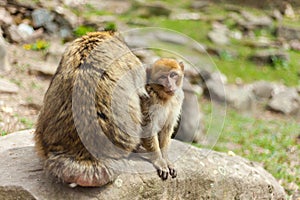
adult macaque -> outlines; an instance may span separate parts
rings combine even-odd
[[[45,171],[66,183],[75,183],[71,185],[90,186],[102,186],[114,180],[117,174],[112,168],[109,160],[125,158],[140,144],[140,136],[138,135],[141,131],[142,115],[140,107],[140,97],[146,94],[144,87],[146,83],[146,71],[139,60],[119,37],[117,33],[109,32],[97,32],[88,34],[75,40],[66,50],[61,60],[58,68],[44,97],[44,103],[37,121],[35,136],[35,140],[37,152],[44,160],[44,167]]]

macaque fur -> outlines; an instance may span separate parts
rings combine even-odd
[[[171,135],[179,114],[182,100],[175,101],[176,98],[183,99],[183,94],[178,96],[181,90],[183,72],[178,67],[178,63],[173,60],[164,60],[160,65],[165,70],[177,70],[179,75],[175,85],[172,81],[160,80],[159,84],[150,83],[144,87],[147,81],[146,72],[140,61],[129,49],[115,32],[95,32],[77,39],[67,48],[53,77],[44,98],[43,106],[38,117],[34,138],[38,155],[44,160],[44,170],[64,182],[89,187],[102,186],[114,180],[118,174],[110,165],[110,160],[117,160],[126,157],[141,145],[148,151],[155,152],[150,160],[158,170],[160,177],[165,179],[169,171],[172,177],[177,176],[173,166],[167,159],[166,151]],[[162,112],[168,115],[158,114],[149,114],[149,108],[156,103],[166,109]],[[168,126],[159,125],[149,126],[149,120],[151,116],[157,119],[159,123],[163,123],[158,119],[163,116],[167,121]],[[156,81],[155,75],[160,74],[156,69],[162,69],[158,67],[153,67],[150,80]],[[149,138],[141,134],[147,131],[152,134]],[[143,129],[148,126],[151,129]],[[161,130],[153,127],[163,128]]]
[[[159,175],[163,180],[168,178],[168,173],[173,178],[177,176],[177,173],[169,159],[167,154],[170,141],[174,128],[177,124],[181,109],[184,96],[183,90],[182,90],[184,66],[182,62],[178,63],[176,60],[163,58],[155,62],[147,71],[148,83],[146,86],[146,90],[150,98],[143,96],[141,99],[142,110],[144,119],[143,124],[143,134],[149,134],[142,138],[142,146],[149,152],[151,152],[150,159],[157,170]]]

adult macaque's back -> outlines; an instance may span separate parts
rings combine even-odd
[[[108,160],[121,158],[126,156],[136,148],[140,141],[141,125],[142,116],[139,97],[145,94],[144,86],[146,82],[146,73],[140,61],[131,52],[121,39],[112,32],[95,32],[75,40],[67,49],[44,97],[44,103],[39,116],[35,133],[35,139],[37,152],[45,161],[44,169],[64,182],[77,184],[83,186],[102,186],[113,180],[116,175]]]

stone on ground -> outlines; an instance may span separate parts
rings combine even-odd
[[[19,89],[19,87],[15,84],[5,79],[0,78],[0,93],[18,93]]]
[[[287,115],[290,114],[298,114],[296,113],[300,112],[300,97],[296,89],[294,88],[287,88],[287,89],[278,93],[274,95],[268,104],[268,109],[275,111],[280,112]]]
[[[5,41],[5,40],[2,35],[2,33],[3,35],[2,30],[0,26],[0,72],[3,72],[8,71],[12,68],[11,67],[8,61],[7,52],[7,48],[8,46],[6,42]]]
[[[32,130],[21,133],[14,133],[6,136],[0,137],[0,143],[1,151],[0,158],[1,162],[0,169],[1,176],[0,183],[0,197],[5,200],[16,199],[110,199],[221,199],[266,199],[281,200],[285,199],[286,195],[283,189],[275,179],[259,165],[238,156],[234,156],[209,150],[196,148],[184,143],[173,140],[170,149],[171,158],[175,159],[175,164],[178,171],[178,178],[162,181],[157,175],[151,164],[141,159],[127,161],[133,170],[138,169],[144,169],[144,173],[132,173],[124,172],[111,184],[101,188],[85,188],[79,187],[71,188],[66,185],[59,183],[51,177],[46,177],[42,169],[42,164],[35,153],[32,141]],[[24,140],[28,140],[30,144],[24,143]],[[11,143],[15,144],[12,148]]]

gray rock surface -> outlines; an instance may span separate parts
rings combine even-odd
[[[225,45],[230,43],[229,39],[226,34],[227,34],[225,30],[221,29],[215,29],[211,31],[208,34],[208,38],[214,43],[218,45]]]
[[[278,50],[276,51],[265,50],[261,50],[259,51],[258,51],[253,55],[250,58],[251,60],[259,65],[265,65],[272,64],[274,65],[289,61],[289,56],[286,52]]]
[[[199,20],[201,19],[201,15],[199,13],[195,13],[187,12],[185,13],[180,13],[172,14],[170,17],[170,19],[175,20]]]
[[[183,35],[175,33],[171,33],[167,31],[157,31],[156,30],[155,35],[160,41],[162,41],[175,44],[184,45],[188,43],[189,41],[189,39]]]
[[[205,82],[206,87],[203,93],[211,99],[218,102],[226,102],[226,99],[225,86],[221,81],[217,81],[212,79],[210,79]]]
[[[50,76],[54,75],[58,66],[56,61],[54,60],[50,60],[54,62],[52,63],[51,63],[39,61],[34,62],[30,61],[29,73],[30,72],[32,74],[39,74],[43,75]]]
[[[14,43],[20,43],[24,42],[28,43],[31,40],[37,37],[39,37],[42,31],[41,29],[39,30],[34,30],[32,26],[28,25],[28,22],[24,23],[22,23],[18,25],[14,24],[15,23],[5,25],[3,30],[8,41]]]
[[[79,17],[75,14],[69,9],[66,7],[62,7],[60,6],[55,9],[55,10],[58,14],[62,15],[70,24],[74,29],[80,25],[80,22],[83,21],[79,19],[81,18]]]
[[[265,81],[258,81],[252,84],[252,91],[254,95],[257,99],[267,99],[271,98],[272,95],[274,91],[275,87],[276,86],[272,83]]]
[[[290,46],[292,50],[299,51],[300,51],[300,41],[296,40],[294,40],[290,42]]]
[[[240,87],[233,85],[229,85],[225,87],[226,91],[226,101],[228,105],[240,111],[248,111],[253,109],[253,105],[254,105],[252,94],[250,90],[244,87]]]
[[[272,17],[278,21],[280,21],[284,18],[283,17],[280,11],[276,9],[274,9],[272,15]]]
[[[204,93],[206,96],[216,102],[225,103],[231,107],[237,110],[242,111],[252,110],[254,105],[253,98],[253,96],[251,90],[245,87],[241,87],[234,85],[226,85],[220,81],[212,79],[210,79],[206,81],[206,87]]]
[[[158,16],[168,16],[171,14],[172,10],[167,6],[161,2],[157,1],[157,2],[148,3],[144,2],[140,3],[136,3],[137,10],[136,11],[138,14],[139,15],[143,17]]]
[[[259,165],[238,156],[232,156],[204,149],[199,149],[177,141],[172,141],[170,152],[172,157],[177,156],[176,164],[178,171],[178,177],[174,179],[169,179],[163,182],[157,175],[155,170],[144,173],[123,173],[111,184],[101,188],[80,188],[82,187],[71,188],[66,185],[57,182],[51,177],[46,177],[42,169],[42,163],[37,157],[32,143],[29,147],[27,144],[16,144],[15,148],[5,147],[1,149],[0,160],[1,160],[0,171],[1,175],[0,184],[0,199],[10,200],[15,199],[79,199],[174,199],[214,199],[218,200],[229,199],[266,199],[281,200],[285,199],[286,195],[283,189],[274,178]],[[17,138],[21,135],[29,140],[32,140],[32,130],[26,132],[0,137],[0,147],[6,146],[10,141],[18,143]],[[129,160],[134,169],[152,168],[151,164],[143,160]]]
[[[8,46],[4,39],[2,35],[2,31],[0,27],[0,72],[3,72],[8,71],[12,68],[11,67],[8,61],[7,52],[7,48]]]
[[[199,10],[204,8],[208,6],[210,3],[209,1],[192,1],[191,6],[190,6],[192,9]]]
[[[143,48],[148,47],[150,43],[153,39],[153,38],[152,34],[149,38],[149,36],[144,36],[148,34],[143,33],[139,33],[137,30],[137,32],[133,31],[133,32],[124,33],[123,36],[126,43],[130,48]]]
[[[200,109],[199,103],[198,102],[198,98],[196,95],[196,91],[194,91],[191,85],[185,81],[183,87],[184,91],[184,99],[182,107],[182,110],[180,118],[178,131],[174,134],[176,134],[174,138],[185,142],[191,142],[200,143],[202,138],[204,137],[204,129],[203,114]]]
[[[275,111],[280,112],[284,114],[296,114],[300,112],[300,97],[296,89],[294,88],[288,88],[274,95],[267,105],[268,109]]]
[[[47,51],[46,58],[47,63],[51,63],[51,65],[56,66],[58,66],[64,52],[67,46],[67,44],[63,45],[59,42],[59,39],[55,39],[57,40],[53,40],[49,43],[51,43],[49,50]],[[52,75],[52,72],[54,71],[51,71],[50,75]]]
[[[295,19],[296,15],[294,10],[291,4],[289,3],[287,3],[280,9],[283,10],[284,15],[289,18],[294,19]]]
[[[117,17],[113,15],[104,15],[98,16],[99,15],[95,16],[91,16],[89,19],[89,23],[94,24],[98,24],[98,25],[109,22],[115,23],[117,21]]]
[[[132,50],[135,55],[143,62],[141,63],[148,65],[148,64],[152,64],[157,60],[160,58],[151,50],[149,49],[134,49]]]
[[[46,25],[54,20],[54,14],[49,11],[46,9],[37,9],[32,12],[32,18],[34,26],[37,27],[45,26]]]
[[[250,40],[246,40],[244,41],[245,45],[246,45],[253,48],[269,48],[273,47],[278,48],[278,45],[267,37],[261,36]]]
[[[34,31],[33,27],[30,26],[30,25],[23,23],[22,23],[18,25],[18,30],[20,33],[20,34],[24,35],[25,38],[29,38],[32,34],[33,36]]]
[[[245,6],[249,6],[261,9],[267,9],[279,7],[279,8],[284,6],[288,2],[292,4],[294,6],[299,6],[300,4],[300,2],[297,0],[281,1],[283,0],[271,0],[273,1],[267,0],[250,0],[252,1],[246,0],[222,0],[222,3],[230,3],[234,5],[239,5],[238,8],[242,9],[244,5]],[[214,2],[218,3],[221,1],[219,0],[212,0],[209,2]]]
[[[33,137],[34,129],[30,129],[32,130],[25,130],[16,132],[12,134],[9,134],[5,136],[0,137],[0,153],[9,149],[25,147],[32,146],[34,145]]]
[[[72,37],[72,26],[70,22],[62,15],[58,12],[50,12],[50,11],[46,9],[40,8],[41,9],[37,9],[32,12],[32,17],[33,23],[35,28],[42,27],[43,27],[50,33],[55,34],[63,38],[68,38]]]
[[[6,24],[11,24],[13,23],[13,19],[9,12],[3,7],[0,7],[0,21],[4,22]]]
[[[226,75],[223,74],[219,72],[220,71],[214,72],[202,71],[202,77],[205,81],[205,86],[206,84],[205,91],[204,91],[207,96],[210,96],[210,98],[216,101],[225,102],[226,100],[226,92],[225,88],[227,81],[227,79]]]
[[[210,78],[215,81],[218,81],[224,84],[228,83],[227,82],[227,78],[226,75],[221,73],[222,72],[217,71],[216,72],[212,72],[210,75]]]
[[[0,78],[0,93],[17,93],[19,91],[19,87],[15,84],[5,79]]]
[[[280,37],[281,37],[287,40],[300,40],[300,28],[296,27],[284,26],[279,26],[277,29],[277,36]]]
[[[243,24],[246,27],[244,28],[253,29],[259,27],[271,27],[273,22],[271,18],[268,16],[256,16],[251,13],[244,10],[242,12],[241,10],[241,15],[245,18],[246,22],[247,23]]]
[[[15,42],[19,43],[22,42],[27,39],[25,35],[24,37],[21,32],[19,30],[17,26],[13,24],[13,25],[10,26],[7,30],[8,36],[7,36],[11,42]]]

